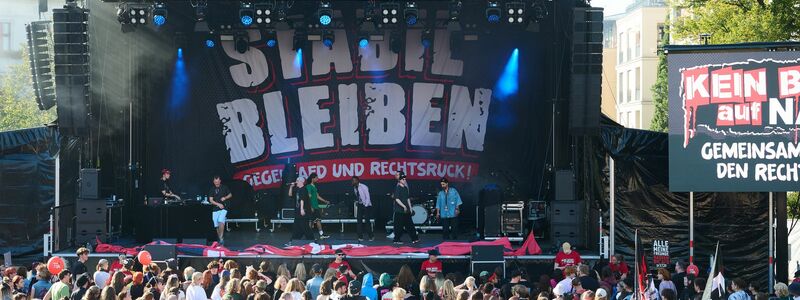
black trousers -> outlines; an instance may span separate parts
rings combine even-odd
[[[419,239],[411,217],[411,213],[395,212],[394,215],[394,227],[395,231],[394,242],[400,242],[402,237],[404,233],[408,233],[412,241],[416,241]]]
[[[443,238],[446,240],[451,238],[452,235],[452,239],[457,239],[458,233],[458,220],[457,216],[452,218],[441,218],[441,222],[443,229]]]
[[[362,226],[366,226],[366,230],[370,239],[374,237],[372,226],[371,227],[372,206],[366,207],[360,204],[357,204],[355,213],[357,225],[356,224],[357,230],[358,238],[362,240],[364,231]]]
[[[306,216],[301,216],[299,211],[296,211],[296,213],[293,224],[291,240],[315,240],[315,236],[313,231],[309,223],[312,219],[309,211],[306,211]]]

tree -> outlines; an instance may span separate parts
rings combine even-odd
[[[22,63],[10,66],[4,74],[0,75],[0,131],[5,131],[42,126],[55,120],[56,116],[55,107],[45,111],[39,110],[34,94],[32,86],[30,69],[27,64],[28,59],[26,51],[22,51]]]
[[[774,0],[770,1],[762,0],[753,1],[735,0],[685,0],[672,3],[679,8],[684,8],[686,12],[676,19],[672,26],[673,37],[688,44],[700,44],[700,34],[711,34],[709,44],[724,44],[748,42],[784,41],[796,39],[800,36],[800,12],[796,7],[800,7],[800,0]]]
[[[666,132],[668,129],[668,77],[667,60],[666,55],[663,51],[659,50],[659,58],[656,83],[651,87],[655,109],[653,118],[651,123],[650,130],[662,132]],[[665,33],[662,39],[662,48],[668,39],[668,34]]]

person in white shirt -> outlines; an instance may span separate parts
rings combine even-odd
[[[557,297],[562,296],[566,294],[572,294],[573,290],[572,281],[576,276],[576,270],[575,266],[569,266],[564,269],[565,278],[558,283],[553,289],[553,294]],[[571,299],[571,297],[564,297],[564,299]]]
[[[363,232],[363,228],[365,225],[370,241],[374,240],[374,236],[371,224],[370,217],[372,214],[372,205],[368,188],[365,184],[361,183],[358,176],[352,176],[352,184],[354,195],[354,200],[356,204],[356,209],[355,213],[357,224],[356,224],[359,243],[364,240]]]
[[[96,271],[93,275],[93,279],[97,287],[102,290],[106,285],[106,283],[110,277],[110,275],[108,272],[109,263],[107,259],[102,259],[97,263]]]
[[[186,292],[186,300],[207,300],[206,294],[204,289],[202,286],[203,275],[199,272],[195,272],[192,276],[192,283],[188,288]]]
[[[341,299],[347,295],[347,284],[343,281],[338,281],[334,282],[334,290],[332,294],[330,295],[329,299],[333,300],[337,300]]]

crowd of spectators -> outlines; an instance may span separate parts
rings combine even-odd
[[[30,270],[25,267],[5,267],[2,271],[1,300],[207,300],[360,300],[364,299],[421,300],[516,300],[526,299],[547,300],[629,300],[634,298],[634,279],[622,257],[618,256],[592,267],[570,257],[570,263],[555,262],[552,274],[531,275],[521,269],[486,271],[475,274],[448,272],[443,267],[437,251],[432,251],[417,271],[408,265],[399,266],[397,274],[374,274],[360,270],[356,272],[347,261],[344,252],[336,251],[336,258],[327,265],[298,263],[290,265],[275,259],[261,261],[258,266],[241,266],[234,260],[211,260],[203,270],[187,267],[181,270],[169,263],[163,268],[155,263],[143,266],[136,263],[134,259],[121,255],[112,262],[102,258],[92,269],[86,265],[89,250],[82,248],[77,251],[78,259],[69,269],[51,275],[44,263],[34,263]],[[672,273],[665,268],[659,269],[653,279],[655,288],[648,297],[653,300],[701,300],[707,279],[686,273],[686,264],[677,262]],[[774,295],[768,295],[754,284],[747,284],[741,279],[730,280],[724,291],[713,291],[712,300],[800,300],[800,275],[797,281],[790,284],[778,283],[774,286]]]

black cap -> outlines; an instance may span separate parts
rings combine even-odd
[[[449,183],[449,180],[447,178],[443,177],[440,179],[440,183]]]
[[[81,287],[89,283],[89,279],[88,275],[84,273],[79,276],[76,281],[77,286]]]
[[[352,280],[354,281],[350,281],[348,291],[352,294],[359,294],[361,290],[361,283],[357,280]]]
[[[432,249],[427,252],[428,254],[429,255],[434,256],[438,256],[440,255],[440,251],[439,253],[438,249],[434,248],[435,249]]]
[[[335,254],[344,254],[343,250],[341,249],[336,249],[335,252]]]
[[[322,267],[318,264],[315,263],[312,267],[312,271],[315,273],[321,273],[322,271]]]

